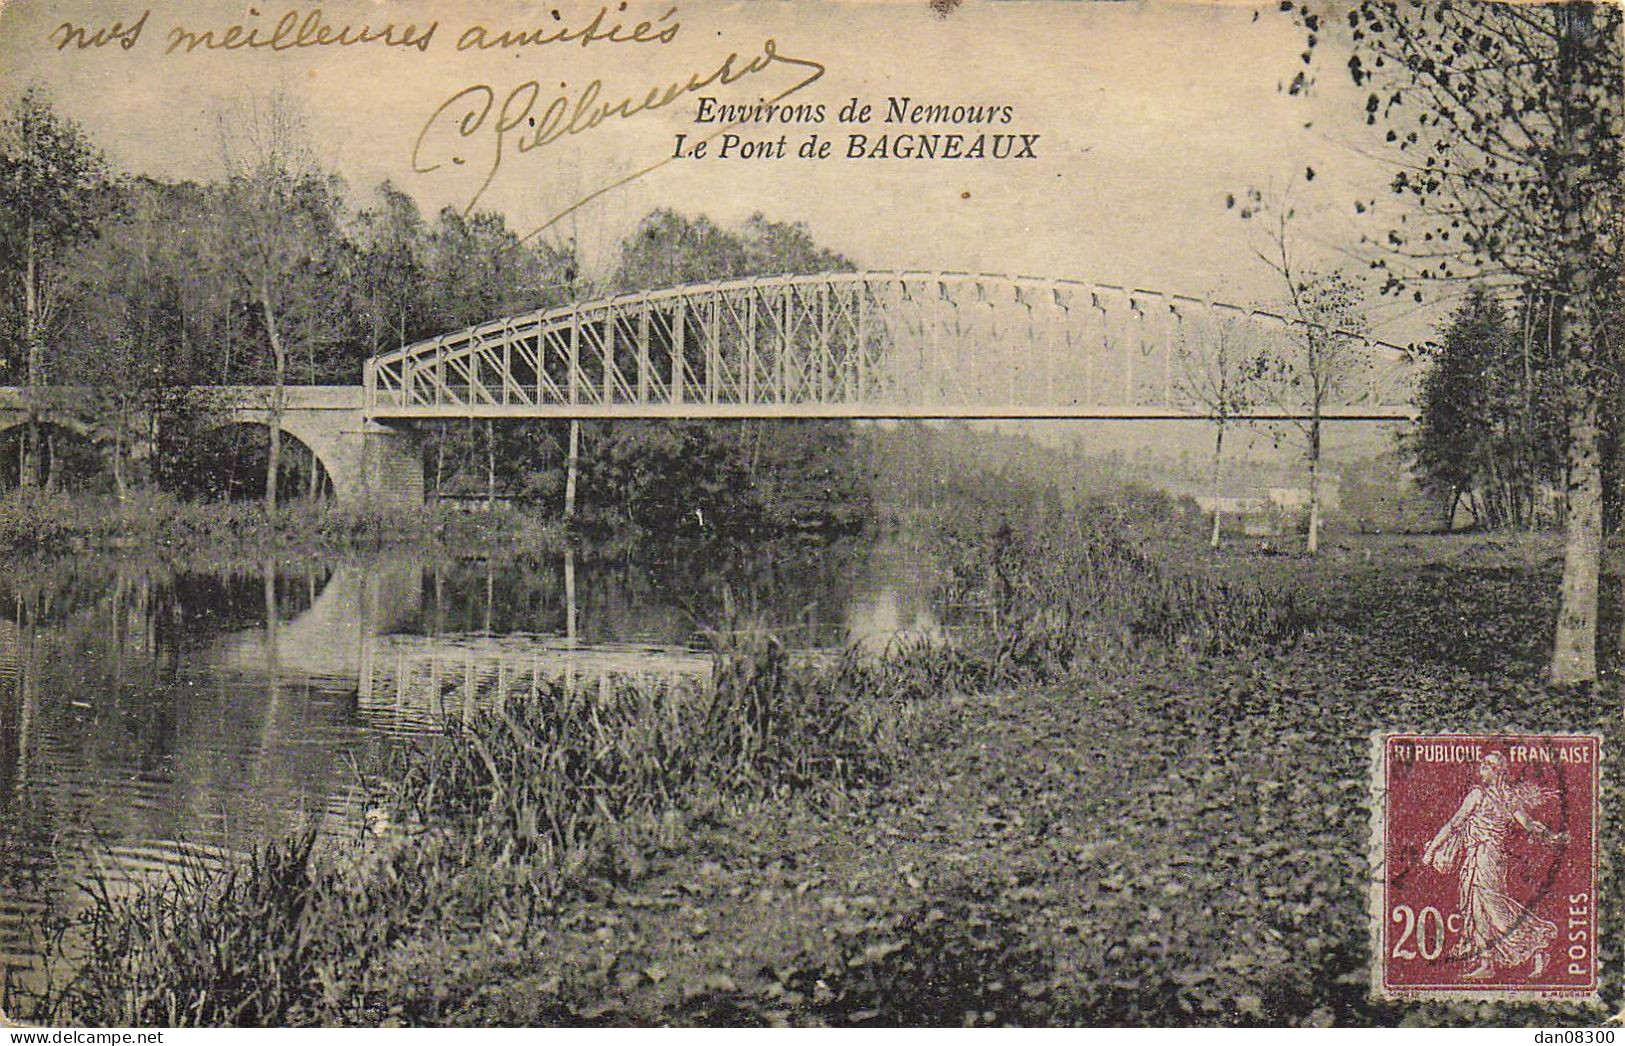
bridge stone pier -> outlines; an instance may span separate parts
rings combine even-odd
[[[309,446],[332,480],[335,500],[340,504],[375,503],[422,505],[426,493],[419,441],[410,430],[373,421],[364,414],[364,389],[360,386],[286,386],[280,429]],[[206,391],[222,417],[233,421],[270,425],[274,416],[269,387],[218,387]]]
[[[410,428],[373,421],[364,410],[365,389],[361,386],[285,386],[280,429],[308,446],[330,476],[337,504],[423,504],[425,491],[419,439]],[[260,386],[199,386],[201,400],[222,424],[236,423],[271,424],[275,415],[272,388]],[[98,443],[105,441],[83,390],[66,387],[46,387],[35,391],[35,414],[44,422],[70,429]],[[8,386],[0,389],[0,432],[24,423],[29,417],[27,390]],[[134,447],[131,456],[141,458],[149,448]]]

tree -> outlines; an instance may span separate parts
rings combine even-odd
[[[1321,462],[1324,409],[1350,388],[1369,362],[1365,353],[1366,333],[1362,312],[1363,296],[1353,281],[1340,270],[1319,271],[1301,266],[1292,246],[1289,233],[1295,213],[1284,198],[1269,202],[1258,190],[1251,190],[1240,214],[1245,219],[1258,215],[1273,216],[1268,248],[1255,254],[1275,275],[1283,289],[1288,321],[1281,344],[1258,355],[1258,388],[1262,396],[1290,415],[1304,442],[1309,494],[1306,553],[1318,555],[1321,518]]]
[[[246,100],[220,114],[221,150],[227,179],[218,196],[217,256],[233,271],[255,309],[271,355],[267,471],[264,500],[268,512],[276,510],[281,459],[281,427],[291,355],[299,340],[312,349],[330,315],[322,307],[323,297],[332,293],[332,286],[319,272],[323,244],[331,238],[333,196],[308,149],[303,120],[288,97],[277,93],[267,99]]]
[[[1355,83],[1371,88],[1365,102],[1366,124],[1381,130],[1397,169],[1392,190],[1414,208],[1390,223],[1375,264],[1389,274],[1388,289],[1399,292],[1420,281],[1470,277],[1512,279],[1556,304],[1555,341],[1562,359],[1567,429],[1567,485],[1564,565],[1551,665],[1552,682],[1568,685],[1595,681],[1598,589],[1603,532],[1602,433],[1606,378],[1619,367],[1618,347],[1609,342],[1608,323],[1621,315],[1621,200],[1625,193],[1625,68],[1620,43],[1625,7],[1581,1],[1535,5],[1449,0],[1427,5],[1399,0],[1362,0],[1346,17],[1354,50],[1346,65]],[[1293,9],[1307,33],[1306,66],[1326,28],[1306,4]],[[1301,90],[1312,82],[1301,72],[1291,89]]]
[[[727,426],[714,423],[654,422],[592,427],[595,447],[627,440],[628,447],[608,450],[610,458],[626,457],[677,440],[694,452],[688,466],[711,471],[693,476],[690,487],[697,492],[725,492],[742,474],[749,496],[747,501],[723,502],[700,512],[710,528],[749,528],[759,521],[776,528],[848,528],[867,515],[867,496],[842,477],[853,476],[855,448],[848,423],[837,421],[749,419]],[[691,217],[663,208],[652,211],[621,244],[620,259],[610,284],[616,292],[625,292],[743,277],[854,270],[852,261],[818,244],[804,224],[774,222],[757,212],[735,229],[723,229],[704,216]],[[654,436],[642,429],[663,430],[666,435]],[[704,344],[697,334],[688,343]]]
[[[111,171],[104,157],[77,125],[57,115],[44,91],[30,87],[0,126],[0,233],[0,253],[21,299],[20,337],[30,412],[20,482],[30,487],[40,482],[38,394],[47,377],[47,333],[57,311],[60,270],[70,251],[95,236],[96,224],[114,201]]]
[[[551,307],[569,299],[577,290],[577,264],[572,250],[549,245],[522,243],[501,215],[483,211],[467,217],[450,208],[441,210],[425,250],[429,295],[423,309],[428,327],[441,332],[478,324],[501,316]],[[494,499],[499,485],[498,461],[519,467],[500,470],[505,477],[535,471],[527,466],[546,453],[552,442],[546,427],[532,426],[500,432],[496,423],[487,420],[478,436],[469,424],[439,423],[430,432],[428,443],[435,494],[455,485],[460,472],[477,473],[488,499]]]
[[[168,232],[152,194],[133,186],[127,213],[104,223],[101,236],[82,251],[69,271],[66,286],[66,326],[69,332],[58,354],[59,372],[68,383],[85,386],[79,409],[93,423],[102,442],[110,445],[115,493],[122,499],[130,486],[126,463],[144,435],[138,423],[141,413],[155,404],[154,392],[165,384],[167,364],[177,340],[175,289],[163,257]]]
[[[365,310],[369,355],[376,355],[431,333],[428,322],[429,302],[424,290],[428,277],[428,234],[414,200],[387,180],[377,187],[377,204],[357,215],[358,296]]]
[[[745,245],[740,238],[721,229],[703,215],[692,219],[672,210],[660,207],[646,216],[621,244],[619,262],[611,281],[614,291],[625,292],[712,281],[753,274]]]
[[[1359,311],[1362,299],[1355,285],[1340,271],[1296,273],[1283,269],[1283,277],[1290,290],[1291,310],[1298,321],[1288,328],[1288,340],[1293,350],[1279,360],[1273,372],[1278,383],[1305,395],[1310,416],[1293,420],[1304,438],[1309,490],[1309,515],[1305,549],[1310,556],[1318,553],[1321,521],[1321,462],[1323,442],[1323,415],[1326,404],[1340,396],[1365,366],[1364,323]]]
[[[229,498],[235,486],[208,468],[212,448],[229,443],[234,460],[243,449],[243,429],[216,430],[218,419],[208,396],[192,386],[222,385],[263,380],[257,363],[264,350],[254,308],[220,235],[220,186],[137,178],[132,183],[127,217],[107,228],[96,251],[88,252],[84,311],[93,322],[122,325],[129,339],[120,350],[151,364],[136,388],[118,391],[140,405],[135,417],[145,420],[146,431],[130,433],[131,443],[150,450],[148,478],[162,488],[188,497],[222,493]],[[104,300],[122,304],[115,317],[97,317],[98,307]],[[94,349],[83,365],[95,367]]]
[[[1217,498],[1222,480],[1222,451],[1227,428],[1236,418],[1246,415],[1263,391],[1260,384],[1265,374],[1266,362],[1247,342],[1242,333],[1239,315],[1217,315],[1209,309],[1212,322],[1199,328],[1183,323],[1174,349],[1175,361],[1174,380],[1176,393],[1186,400],[1205,409],[1214,423],[1215,437],[1210,470],[1210,480]],[[1222,511],[1215,505],[1209,546],[1217,549],[1220,545]]]
[[[1428,488],[1443,497],[1452,519],[1459,502],[1467,500],[1479,525],[1530,527],[1536,523],[1539,489],[1561,482],[1563,438],[1562,393],[1547,341],[1539,335],[1528,302],[1523,309],[1526,320],[1518,330],[1500,300],[1485,287],[1475,286],[1442,334],[1439,348],[1420,386],[1418,426],[1409,441],[1412,454]]]

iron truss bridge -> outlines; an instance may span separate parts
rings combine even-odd
[[[1304,363],[1310,332],[1337,365],[1318,368],[1323,418],[1386,421],[1413,417],[1418,363],[1407,349],[1352,333],[1309,328],[1277,314],[1172,294],[1066,280],[935,272],[852,272],[747,278],[628,294],[508,317],[407,346],[367,362],[364,409],[375,419],[452,418],[989,418],[1168,419],[1224,416],[1278,421],[1310,416],[1314,379]]]

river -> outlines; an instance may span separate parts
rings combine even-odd
[[[565,553],[545,561],[485,558],[433,562],[408,556],[301,563],[164,564],[92,556],[30,568],[0,568],[0,985],[38,965],[30,931],[52,914],[71,914],[84,899],[77,886],[96,865],[113,881],[136,881],[174,866],[184,854],[249,849],[262,839],[316,822],[325,833],[359,830],[363,814],[357,771],[378,749],[549,679],[581,687],[626,674],[660,682],[710,671],[706,630],[764,624],[797,649],[826,650],[951,627],[965,611],[944,604],[938,570],[916,543],[892,539],[829,545],[720,550],[684,549],[608,561]]]

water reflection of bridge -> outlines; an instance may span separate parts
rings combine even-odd
[[[283,621],[276,599],[273,567],[266,566],[266,627],[224,636],[216,650],[222,666],[255,674],[269,671],[274,674],[346,682],[357,679],[368,643],[404,623],[417,611],[422,591],[422,571],[416,564],[404,563],[365,565],[347,563],[338,565],[307,610]]]
[[[549,695],[557,688],[571,693],[585,689],[603,696],[626,684],[646,689],[673,688],[709,678],[713,661],[707,654],[687,649],[626,644],[577,645],[566,636],[510,634],[425,637],[398,635],[377,637],[365,646],[357,687],[359,707],[372,726],[392,732],[418,732],[451,717],[467,720],[476,710],[492,707],[509,698]]]
[[[337,567],[307,609],[284,621],[275,602],[274,586],[267,585],[266,627],[225,636],[216,649],[221,665],[242,673],[283,679],[328,681],[355,687],[359,709],[372,726],[394,733],[430,730],[448,716],[463,717],[512,697],[549,692],[556,686],[571,691],[588,688],[603,692],[627,682],[643,687],[668,687],[710,675],[709,655],[681,647],[628,643],[582,644],[575,635],[575,591],[573,563],[566,559],[564,633],[457,633],[425,636],[398,632],[419,612],[424,593],[422,568],[416,563],[343,564]]]
[[[219,570],[176,572],[106,561],[0,579],[0,980],[36,961],[34,932],[44,912],[70,916],[84,902],[71,886],[99,867],[121,884],[140,882],[191,857],[233,851],[311,823],[337,834],[358,831],[367,797],[355,780],[353,758],[385,735],[421,734],[514,696],[553,700],[555,685],[589,698],[627,684],[650,690],[693,685],[709,676],[712,658],[691,645],[689,605],[643,575],[583,569],[564,554],[561,572],[522,578],[512,563],[431,564],[387,560],[285,567],[269,562]],[[796,583],[739,601],[741,615],[768,621],[791,649],[830,648],[867,637],[948,635],[958,617],[935,612],[922,567],[901,549],[882,547],[861,563],[790,563],[784,570]],[[865,582],[848,587],[837,580],[860,564]],[[712,592],[712,575],[702,575],[690,591]],[[820,602],[808,596],[820,584],[835,594]],[[645,642],[588,642],[631,635]]]
[[[264,626],[222,637],[214,643],[214,662],[245,676],[270,680],[273,702],[280,683],[318,683],[353,692],[366,723],[392,733],[430,730],[445,717],[464,717],[511,697],[550,692],[553,688],[607,690],[622,683],[657,689],[709,676],[712,659],[670,622],[615,622],[606,633],[616,641],[585,642],[582,635],[604,636],[603,622],[578,630],[578,594],[594,614],[603,610],[592,581],[580,593],[574,556],[562,554],[562,586],[554,591],[560,602],[533,607],[528,624],[492,618],[494,575],[488,566],[483,585],[474,584],[476,611],[448,624],[441,612],[441,572],[417,562],[383,561],[337,565],[320,588],[310,579],[307,609],[288,614],[286,586],[265,585]],[[883,544],[866,569],[867,584],[845,594],[838,619],[824,616],[793,621],[775,620],[771,629],[788,648],[827,657],[848,644],[876,653],[899,641],[948,639],[964,628],[986,624],[984,607],[937,608],[920,579],[920,558],[905,548]],[[482,586],[485,610],[477,609]]]

